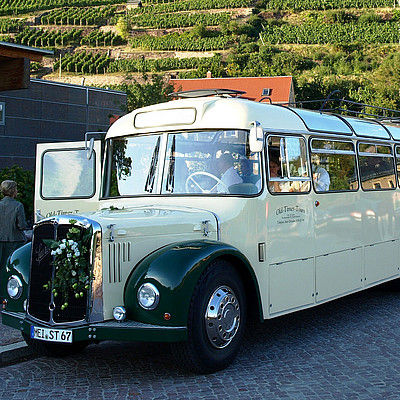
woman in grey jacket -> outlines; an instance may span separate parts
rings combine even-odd
[[[15,250],[23,245],[27,241],[23,230],[27,228],[26,223],[23,205],[14,198],[17,196],[17,182],[10,180],[6,180],[2,182],[0,187],[4,197],[0,202],[0,281],[5,268],[8,256]],[[4,293],[0,292],[0,298],[4,298]]]

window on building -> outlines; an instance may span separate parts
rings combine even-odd
[[[4,102],[0,102],[0,125],[4,125],[5,123],[5,104]]]
[[[358,149],[359,153],[359,162],[361,185],[364,190],[377,190],[394,189],[396,185],[394,167],[394,159],[391,146],[389,145],[382,145],[370,143],[359,143]]]
[[[353,142],[345,141],[311,139],[311,163],[313,178],[313,184],[316,192],[341,191],[358,190],[358,181],[356,171],[356,158],[354,146]]]

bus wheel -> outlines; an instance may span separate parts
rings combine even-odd
[[[50,343],[38,340],[33,339],[32,340],[28,334],[22,333],[23,338],[29,347],[36,353],[41,356],[60,357],[76,354],[80,353],[82,351],[88,346],[89,342],[83,341],[70,344],[54,343]]]
[[[188,316],[188,341],[175,345],[175,354],[178,362],[186,368],[197,373],[210,373],[224,369],[235,359],[242,341],[246,320],[246,299],[244,287],[238,273],[231,264],[223,260],[215,260],[202,274],[193,293]]]

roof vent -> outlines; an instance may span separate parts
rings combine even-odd
[[[270,96],[272,91],[272,89],[268,88],[263,88],[262,92],[262,96]]]

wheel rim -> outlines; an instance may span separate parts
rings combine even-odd
[[[240,308],[238,300],[235,294],[231,288],[227,286],[221,286],[216,289],[211,296],[206,309],[205,318],[207,337],[212,345],[217,348],[224,348],[231,342],[237,333],[240,323]]]

